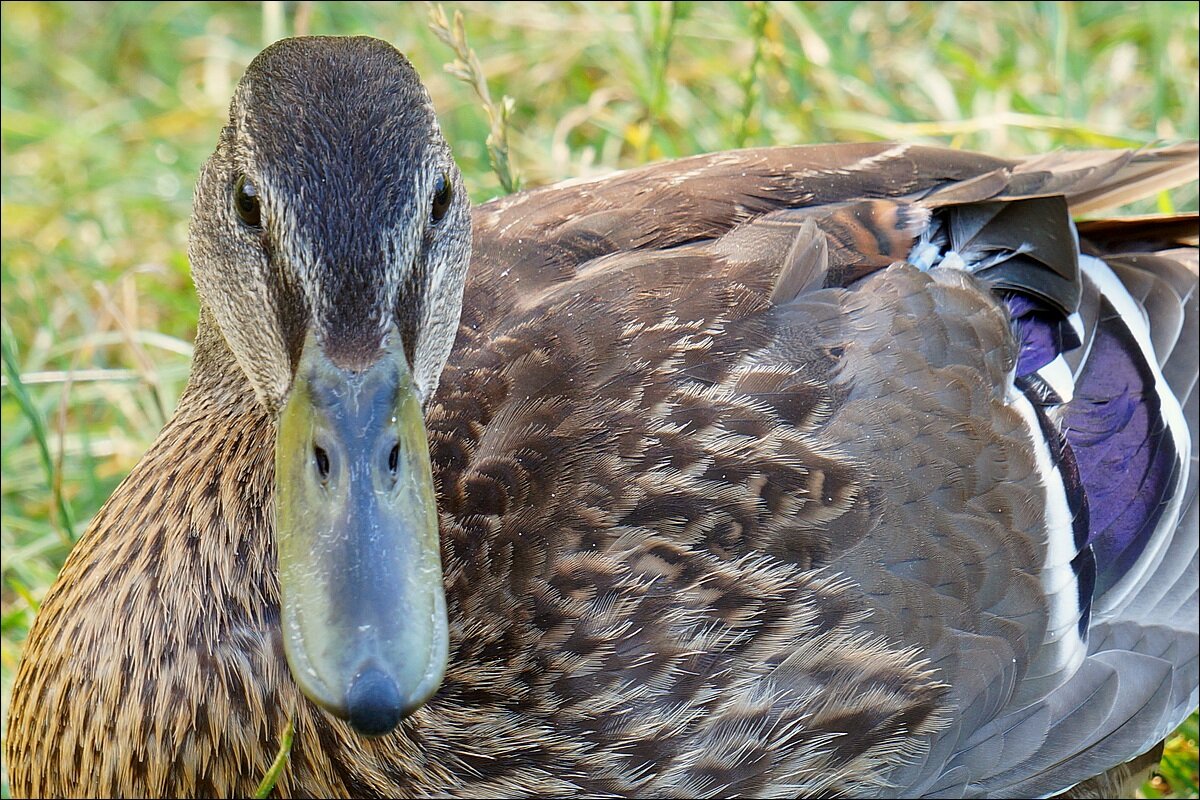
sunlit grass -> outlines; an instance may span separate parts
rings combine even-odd
[[[1197,136],[1198,6],[1194,3],[597,3],[445,4],[449,16],[460,10],[478,68],[429,28],[425,6],[393,3],[5,3],[0,34],[2,185],[0,240],[5,387],[0,393],[3,573],[0,664],[4,721],[14,668],[34,613],[76,536],[144,450],[174,406],[186,376],[197,312],[184,252],[193,178],[216,140],[233,86],[250,58],[268,41],[291,33],[370,34],[389,39],[407,53],[427,82],[474,199],[487,200],[519,178],[528,187],[666,158],[739,146],[894,138],[1017,155],[1064,147],[1136,146]],[[1177,740],[1164,773],[1175,796],[1196,796],[1195,716],[1189,739]],[[1195,209],[1194,184],[1143,207]],[[468,68],[466,83],[443,69],[457,58]],[[480,107],[480,79],[493,100],[491,117]]]

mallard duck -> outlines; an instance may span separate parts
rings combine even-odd
[[[256,790],[291,721],[296,739],[274,790],[279,796],[1039,796],[1061,791],[1150,752],[1197,704],[1197,216],[1073,224],[1071,217],[1196,177],[1197,145],[1133,152],[1060,153],[1021,161],[896,143],[785,147],[706,155],[504,197],[473,210],[418,74],[399,52],[378,39],[314,37],[280,41],[255,58],[234,94],[229,122],[198,180],[189,252],[201,309],[191,381],[159,439],[91,523],[42,605],[15,682],[6,750],[14,794],[25,796],[246,796]]]

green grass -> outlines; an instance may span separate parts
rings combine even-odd
[[[197,312],[184,252],[192,182],[217,137],[234,83],[251,57],[273,38],[293,33],[368,33],[388,39],[404,50],[425,77],[475,200],[489,199],[517,181],[532,186],[660,159],[745,145],[896,138],[1016,155],[1064,147],[1136,146],[1197,136],[1198,8],[1197,3],[829,3],[447,4],[464,15],[464,34],[478,61],[456,52],[428,27],[423,5],[302,3],[183,3],[4,4],[0,46],[2,74],[2,326],[5,388],[0,393],[3,572],[0,661],[4,720],[14,671],[34,612],[76,536],[150,442],[174,406],[186,377]],[[1195,715],[1162,771],[1171,785],[1147,788],[1155,796],[1197,796]],[[1195,184],[1149,202],[1138,210],[1196,209]],[[481,108],[479,75],[485,77],[491,112]],[[442,70],[454,61],[469,83]]]

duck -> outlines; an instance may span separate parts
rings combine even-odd
[[[1021,159],[894,143],[781,146],[702,155],[510,195],[473,208],[418,72],[391,44],[369,37],[296,37],[267,46],[238,84],[214,153],[198,174],[188,251],[200,305],[193,370],[177,408],[153,445],[91,522],[41,606],[15,678],[5,752],[14,797],[249,797],[282,753],[272,797],[890,797],[1042,797],[1127,780],[1197,704],[1197,214],[1074,221],[1197,177],[1196,142],[1135,151],[1059,152]]]

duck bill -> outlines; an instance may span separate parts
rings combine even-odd
[[[448,652],[448,630],[440,559],[436,501],[422,410],[402,348],[392,347],[369,368],[352,372],[335,366],[310,334],[302,352],[292,391],[279,419],[276,452],[276,526],[283,640],[293,679],[312,701],[352,724],[360,733],[378,735],[389,731],[434,694],[443,677]]]

